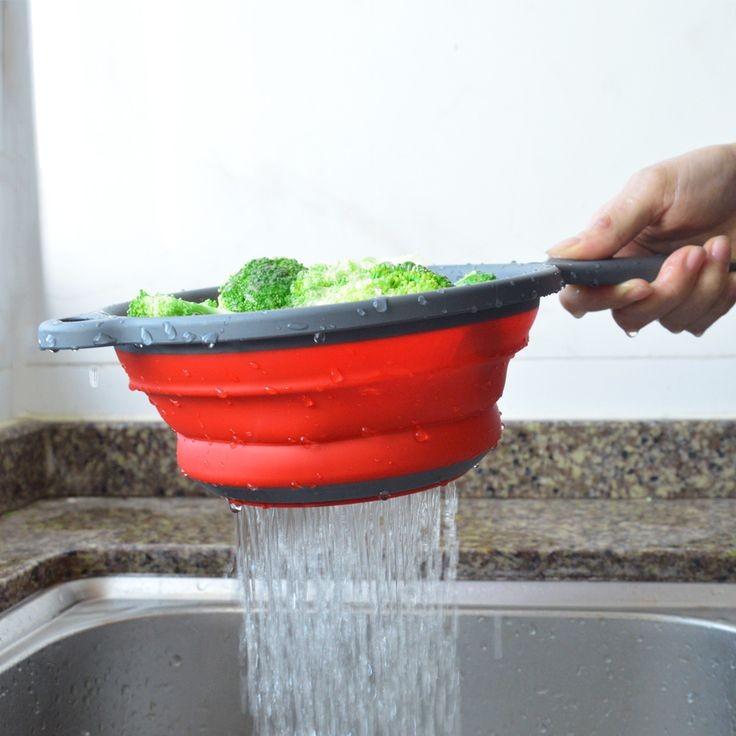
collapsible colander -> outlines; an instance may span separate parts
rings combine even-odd
[[[142,390],[177,435],[177,455],[181,471],[234,502],[269,506],[319,505],[363,501],[416,491],[452,480],[466,472],[497,444],[502,430],[496,403],[502,394],[509,359],[525,345],[542,296],[558,291],[564,283],[593,284],[617,283],[633,277],[654,278],[663,259],[656,258],[601,261],[553,261],[542,264],[431,266],[454,281],[472,269],[496,274],[496,281],[423,293],[318,307],[163,319],[126,317],[128,304],[113,305],[95,313],[44,322],[39,329],[40,348],[55,350],[113,346],[134,390]],[[196,301],[216,297],[217,288],[182,292],[177,296]]]

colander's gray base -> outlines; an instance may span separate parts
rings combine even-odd
[[[405,494],[444,484],[461,476],[479,462],[486,453],[474,457],[449,466],[407,475],[364,481],[355,483],[309,487],[275,487],[251,489],[246,487],[228,486],[206,483],[202,484],[215,494],[249,505],[268,506],[289,506],[328,505],[388,499],[392,496]]]

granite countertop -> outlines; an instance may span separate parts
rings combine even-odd
[[[466,580],[547,580],[736,581],[736,499],[637,500],[603,499],[489,499],[461,498],[457,519],[460,544],[459,577]],[[115,573],[154,573],[217,576],[233,574],[235,524],[223,500],[216,498],[126,498],[74,497],[39,501],[0,517],[0,611],[48,585],[76,578]]]
[[[523,422],[509,423],[499,447],[459,481],[459,578],[467,580],[521,580],[736,581],[736,422]],[[146,573],[218,576],[233,574],[235,523],[225,503],[177,473],[173,434],[164,425],[148,423],[55,423],[25,422],[0,431],[0,611],[48,585],[86,576],[123,573]]]

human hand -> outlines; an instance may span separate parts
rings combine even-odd
[[[728,274],[729,264],[736,251],[736,145],[719,145],[696,150],[644,169],[633,176],[620,193],[600,209],[589,226],[577,236],[567,239],[548,251],[550,256],[561,258],[597,259],[614,256],[629,257],[663,253],[670,253],[652,284],[638,278],[615,286],[589,287],[568,286],[561,292],[560,301],[575,317],[582,317],[586,312],[610,309],[617,324],[630,334],[657,320],[671,332],[688,331],[698,337],[736,303],[736,274]]]

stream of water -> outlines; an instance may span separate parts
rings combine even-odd
[[[250,710],[258,736],[454,736],[459,733],[459,677],[456,653],[457,616],[450,592],[457,568],[457,543],[455,521],[457,494],[454,484],[384,501],[330,507],[266,509],[246,506],[238,516],[239,542],[238,561],[244,599],[242,647],[244,707]]]

